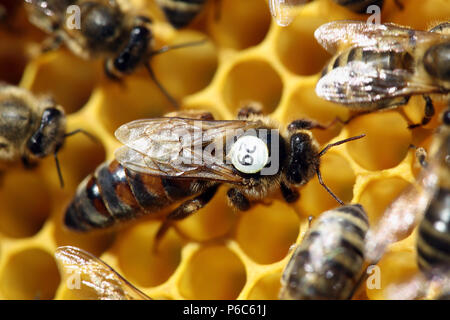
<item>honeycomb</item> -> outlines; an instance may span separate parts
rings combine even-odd
[[[97,143],[80,134],[68,138],[59,155],[66,187],[61,189],[52,157],[45,158],[35,170],[26,170],[20,165],[11,167],[3,173],[0,188],[0,299],[86,299],[92,296],[82,290],[69,290],[59,274],[53,254],[56,247],[64,245],[77,246],[103,259],[133,284],[151,297],[161,299],[277,299],[281,273],[289,258],[291,245],[299,243],[308,227],[308,216],[315,216],[337,205],[319,184],[316,177],[300,190],[301,198],[295,205],[287,205],[278,194],[246,212],[234,212],[227,205],[223,186],[209,205],[194,215],[176,224],[162,241],[159,252],[152,252],[153,239],[162,220],[150,217],[135,221],[119,230],[80,234],[67,231],[62,227],[62,218],[78,184],[104,160],[113,158],[113,152],[119,145],[112,134],[118,126],[131,120],[160,116],[173,108],[142,69],[120,83],[110,81],[104,76],[101,62],[80,60],[64,48],[43,54],[36,54],[45,35],[28,23],[22,7],[0,27],[0,79],[28,89],[37,94],[49,93],[66,109],[69,131],[82,128],[98,138]],[[367,16],[355,14],[329,0],[316,0],[304,6],[290,27],[280,28],[271,18],[266,0],[222,0],[219,18],[215,14],[215,0],[210,0],[203,11],[188,28],[177,31],[170,26],[152,0],[130,1],[132,8],[153,18],[157,46],[207,38],[205,45],[176,50],[154,57],[151,63],[157,76],[166,88],[182,105],[182,109],[208,109],[219,119],[233,119],[239,107],[249,101],[261,102],[265,112],[285,126],[293,119],[308,118],[327,124],[337,116],[347,118],[350,112],[344,107],[318,99],[313,89],[322,68],[330,57],[313,38],[314,29],[330,21],[344,19],[366,20]],[[437,116],[425,127],[408,131],[407,123],[420,121],[423,111],[423,99],[414,96],[406,107],[360,116],[346,126],[337,126],[325,131],[312,130],[321,145],[363,133],[366,138],[331,149],[323,158],[321,168],[325,183],[344,201],[364,204],[372,225],[376,224],[387,205],[413,181],[418,171],[410,144],[427,147],[438,122]],[[417,273],[414,248],[416,231],[391,246],[380,263],[381,289],[361,289],[356,299],[385,299],[388,285],[402,282]],[[450,18],[449,0],[403,0],[404,8],[401,12],[392,0],[386,0],[382,13],[382,22],[393,22],[422,30]],[[443,109],[443,102],[435,98],[437,112]],[[0,3],[15,4],[14,0]]]

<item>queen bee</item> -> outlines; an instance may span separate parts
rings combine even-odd
[[[210,113],[190,111],[173,113],[162,118],[139,120],[124,125],[116,131],[116,136],[124,145],[115,152],[116,159],[97,168],[96,172],[85,179],[78,188],[76,196],[66,211],[65,225],[71,229],[82,231],[104,228],[147,214],[157,212],[175,203],[182,203],[167,215],[157,235],[158,239],[163,235],[173,221],[185,218],[207,205],[221,184],[229,186],[227,196],[230,206],[242,211],[249,210],[253,201],[261,200],[279,189],[285,200],[290,203],[294,202],[300,197],[296,188],[308,182],[317,174],[320,182],[339,203],[344,203],[325,186],[320,173],[320,158],[329,148],[363,137],[357,136],[330,144],[321,151],[310,131],[316,124],[303,120],[293,121],[286,130],[280,130],[277,124],[262,114],[257,107],[247,107],[240,111],[237,120],[218,121]]]

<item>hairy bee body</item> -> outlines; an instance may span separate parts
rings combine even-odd
[[[305,236],[301,244],[297,247],[283,273],[282,280],[282,289],[279,296],[283,299],[347,299],[351,297],[363,269],[364,255],[364,239],[369,226],[367,215],[361,205],[356,204],[342,207],[324,212],[313,224]]]
[[[320,156],[332,146],[363,137],[362,136],[346,139],[327,146],[324,152],[319,152],[318,145],[310,131],[311,123],[307,121],[294,121],[285,132],[279,129],[278,125],[255,109],[247,108],[240,112],[237,120],[218,121],[209,112],[183,111],[171,113],[162,118],[139,120],[121,126],[116,132],[116,137],[125,145],[115,151],[116,160],[103,164],[80,184],[75,197],[65,213],[65,225],[71,229],[81,231],[110,227],[146,214],[155,213],[174,204],[179,205],[165,217],[165,227],[171,221],[185,218],[205,206],[213,197],[220,185],[229,187],[227,195],[230,206],[242,211],[249,210],[252,201],[259,201],[279,190],[287,202],[294,202],[300,197],[295,187],[303,185],[319,173]],[[330,190],[325,188],[336,200],[342,203]],[[323,182],[319,176],[319,182],[324,186]]]
[[[362,47],[354,47],[346,51],[333,57],[323,70],[321,77],[324,77],[332,71],[342,67],[353,61],[358,61],[373,65],[377,68],[381,69],[394,70],[398,68],[406,69],[411,72],[414,72],[415,63],[413,57],[407,52],[397,52],[393,51],[387,52],[378,52],[375,50],[368,50]],[[402,105],[408,102],[409,97],[400,97],[396,98],[389,98],[374,102],[366,102],[357,104],[349,103],[349,105],[355,108],[360,108],[368,110],[374,110],[386,108],[398,105]],[[352,100],[352,91],[350,90],[346,92],[341,90],[341,94],[347,96],[349,100]],[[397,85],[400,87],[406,87],[408,79],[404,78],[404,85]]]
[[[66,126],[66,121],[63,109],[55,104],[52,100],[45,98],[39,99],[26,90],[13,86],[0,84],[0,162],[10,163],[22,160],[26,166],[30,166],[39,159],[58,151],[63,144]]]
[[[102,0],[26,0],[26,7],[31,22],[38,27],[51,35],[53,41],[49,45],[51,49],[63,43],[75,54],[85,59],[103,59],[105,63],[105,73],[112,78],[119,78],[124,75],[132,73],[139,66],[145,64],[152,47],[153,39],[150,29],[151,22],[148,18],[131,14],[123,9],[116,1]]]
[[[422,125],[429,121],[434,112],[433,104],[427,94],[448,94],[450,90],[450,23],[443,23],[428,31],[421,31],[390,24],[378,25],[355,21],[336,21],[324,25],[316,30],[315,36],[319,43],[331,53],[335,55],[325,67],[316,86],[316,92],[318,96],[329,101],[345,105],[349,108],[372,111],[406,104],[412,95],[423,95],[427,104]]]
[[[203,192],[213,185],[194,180],[174,180],[138,173],[125,168],[115,160],[101,164],[95,172],[86,178],[80,185],[73,201],[67,209],[65,217],[65,225],[71,229],[79,231],[86,231],[107,228],[139,217],[149,213],[155,213],[171,205]]]
[[[431,168],[427,169],[432,171],[436,179],[437,189],[432,197],[419,226],[417,244],[418,264],[421,270],[427,272],[436,268],[450,269],[450,158],[450,109],[444,113],[444,123],[440,126],[430,150],[430,152],[433,157],[430,164]]]
[[[166,17],[173,27],[178,29],[184,27],[190,23],[200,12],[203,8],[207,0],[157,0],[158,4],[163,11]]]

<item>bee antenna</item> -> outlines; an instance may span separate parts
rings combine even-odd
[[[153,70],[148,62],[144,64],[150,76],[154,82],[164,95],[171,103],[175,108],[175,109],[179,109],[180,108],[178,103],[167,91],[157,79],[155,74],[154,74]]]
[[[98,139],[93,135],[83,129],[77,129],[73,131],[65,134],[64,137],[65,138],[72,136],[76,134],[81,133],[83,134],[92,140],[97,143],[99,143]]]
[[[56,150],[54,153],[54,157],[57,170],[60,182],[61,188],[64,188],[64,182],[63,178],[59,161],[57,156],[58,152]]]
[[[340,145],[344,143],[359,139],[365,137],[365,134],[349,138],[330,144],[327,145],[318,155],[318,157],[322,157],[330,148]],[[319,167],[316,167],[316,172],[319,182],[326,190],[340,205],[344,205],[344,202],[340,199],[327,187],[322,178],[321,173]]]
[[[361,135],[349,138],[330,144],[329,144],[317,155],[320,157],[321,157],[331,148],[348,142],[360,139],[366,136],[365,134],[361,134]]]
[[[200,45],[205,44],[207,41],[207,39],[203,39],[203,40],[188,42],[183,43],[175,45],[168,46],[164,46],[161,48],[157,50],[150,52],[149,56],[151,57],[157,55],[173,50],[183,48]]]

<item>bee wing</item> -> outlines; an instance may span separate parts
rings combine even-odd
[[[120,127],[115,133],[117,139],[126,145],[117,150],[115,154],[116,159],[125,167],[134,171],[152,175],[174,178],[204,179],[224,181],[231,183],[242,183],[242,177],[237,174],[233,166],[227,163],[223,152],[217,149],[214,155],[210,151],[225,144],[225,140],[231,137],[237,137],[246,130],[260,126],[259,122],[242,120],[222,121],[214,121],[179,118],[155,118],[157,119],[139,120],[131,122]]]
[[[329,53],[334,54],[340,49],[357,46],[363,47],[367,46],[374,47],[381,49],[390,49],[393,47],[402,46],[406,48],[410,48],[416,46],[419,42],[431,41],[437,38],[442,38],[444,35],[435,32],[421,31],[399,26],[391,23],[381,24],[373,24],[360,21],[345,20],[341,21],[334,21],[323,25],[316,29],[314,35],[316,39]]]
[[[301,5],[306,3],[310,0],[269,0],[269,5],[270,11],[279,26],[286,26],[290,24],[294,18],[293,11],[292,12],[293,7]]]
[[[380,260],[389,245],[406,238],[419,223],[422,219],[426,209],[435,194],[438,185],[437,180],[436,171],[429,167],[422,170],[415,183],[409,186],[388,206],[378,224],[369,230],[366,236],[365,245],[365,256],[367,260],[375,264]]]
[[[429,83],[427,79],[417,74],[405,69],[385,69],[374,64],[361,61],[352,61],[342,67],[338,67],[328,72],[320,79],[316,85],[316,94],[323,99],[337,103],[349,105],[368,104],[386,99],[408,96],[412,94],[421,94],[439,92],[439,87]]]
[[[100,300],[152,300],[146,295],[127,281],[108,265],[98,258],[83,250],[75,247],[66,246],[56,248],[55,255],[60,271],[63,275],[79,276],[80,284],[90,288],[94,290]]]
[[[67,8],[72,4],[68,0],[58,1],[36,0],[25,0],[25,6],[28,11],[30,15],[30,19],[32,23],[42,28],[48,32],[52,32],[56,26],[60,26],[63,22],[62,20],[65,16]]]

